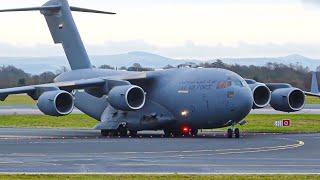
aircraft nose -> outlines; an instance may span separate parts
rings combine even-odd
[[[239,96],[237,96],[237,108],[239,116],[240,116],[239,119],[241,119],[241,120],[249,114],[252,109],[253,105],[253,95],[250,89],[245,89],[241,88],[243,89],[239,89]]]

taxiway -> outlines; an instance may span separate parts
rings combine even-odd
[[[293,134],[289,135],[277,134],[243,134],[240,139],[227,139],[222,132],[209,132],[203,133],[198,137],[168,138],[162,138],[162,132],[144,132],[137,138],[101,137],[99,131],[89,130],[31,129],[5,129],[0,129],[0,173],[114,173],[320,173],[320,134]]]

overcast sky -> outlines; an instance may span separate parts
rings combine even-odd
[[[256,57],[283,56],[295,53],[315,58],[320,58],[320,1],[315,0],[196,0],[92,0],[69,0],[70,5],[117,12],[116,16],[73,13],[80,32],[90,54],[107,54],[124,53],[130,51],[145,51],[175,58],[192,58],[209,59],[221,57]],[[0,14],[0,56],[40,56],[63,55],[60,46],[52,45],[52,40],[44,19],[39,12],[20,12],[18,13],[6,13]],[[38,6],[46,2],[41,0],[8,0],[1,2],[1,8]]]

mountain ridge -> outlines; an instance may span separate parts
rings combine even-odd
[[[128,53],[109,55],[98,55],[90,56],[92,64],[98,67],[105,64],[110,65],[116,67],[120,67],[124,66],[128,67],[135,63],[139,63],[144,67],[157,68],[161,68],[169,64],[175,66],[188,62],[198,63],[207,61],[194,60],[180,59],[176,59],[163,56],[152,53],[145,52],[141,51],[134,51]],[[69,67],[68,63],[66,58],[62,56],[54,56],[50,57],[0,57],[0,64],[5,66],[12,65],[23,70],[28,73],[33,74],[38,74],[47,71],[52,71],[54,72],[58,70],[63,66]],[[297,64],[304,66],[309,67],[309,69],[314,70],[320,65],[320,60],[316,59],[309,58],[298,54],[292,54],[287,56],[281,57],[268,57],[246,58],[213,58],[207,62],[215,61],[216,59],[220,59],[224,62],[228,64],[251,65],[262,66],[270,62],[274,63],[293,64]]]

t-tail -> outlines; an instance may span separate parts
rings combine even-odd
[[[311,89],[311,93],[318,94],[319,94],[319,90],[317,78],[317,73],[316,72],[312,72],[312,76]]]
[[[61,43],[63,47],[68,60],[72,70],[93,68],[92,66],[87,53],[84,45],[77,28],[72,15],[71,11],[86,12],[92,13],[109,14],[114,14],[116,13],[95,10],[89,9],[70,6],[69,5],[67,0],[51,0],[40,7],[23,8],[13,9],[0,10],[0,12],[30,11],[40,11],[44,16],[46,20],[55,44]]]

